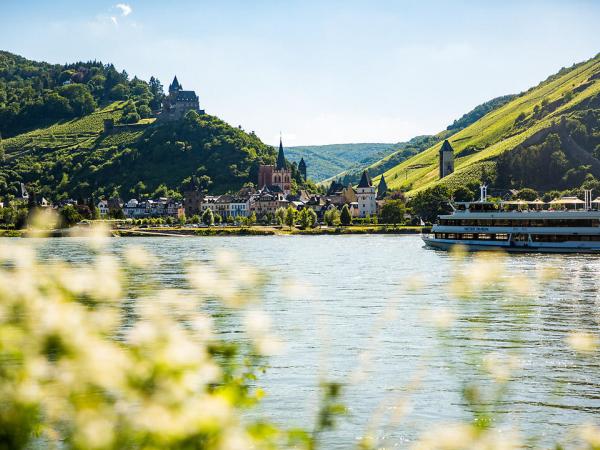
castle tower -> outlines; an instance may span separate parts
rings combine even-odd
[[[298,169],[303,179],[306,181],[307,177],[307,169],[306,164],[303,158],[303,156],[299,162]]]
[[[182,86],[178,81],[177,76],[175,76],[173,82],[169,85],[169,89],[168,90],[170,95],[175,95],[177,92],[182,90]]]
[[[371,178],[366,170],[364,170],[360,181],[357,187],[356,193],[358,205],[359,215],[361,217],[371,216],[376,214],[377,210],[376,205],[376,193],[375,188],[372,184]]]
[[[440,179],[454,172],[454,151],[448,140],[445,140],[442,145],[439,151],[439,175]]]

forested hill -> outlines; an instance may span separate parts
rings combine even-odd
[[[386,170],[385,176],[389,189],[400,189],[416,192],[438,185],[447,186],[451,191],[460,187],[477,185],[482,180],[499,189],[534,187],[538,189],[566,189],[580,187],[584,182],[600,184],[600,137],[600,54],[590,60],[562,69],[536,86],[516,96],[501,106],[494,109],[460,131],[448,130],[446,137],[455,150],[455,172],[439,181],[438,172],[438,152],[442,142],[436,143],[424,151]]]
[[[0,133],[5,138],[30,130],[49,125],[61,120],[83,117],[91,113],[99,106],[115,101],[131,100],[136,108],[131,110],[129,116],[123,118],[125,122],[135,122],[141,118],[151,117],[151,111],[159,108],[164,95],[161,83],[153,76],[148,83],[135,77],[131,79],[125,71],[118,72],[114,65],[93,61],[61,65],[32,61],[4,51],[0,51]]]
[[[365,167],[382,158],[395,148],[396,144],[382,143],[352,143],[350,144],[339,144],[304,146],[296,146],[286,149],[286,155],[291,161],[299,162],[301,158],[304,158],[308,165],[308,177],[316,181],[320,181],[338,174],[352,167]]]
[[[169,123],[157,122],[150,116],[164,94],[160,82],[154,78],[148,83],[118,71],[112,66],[95,62],[71,64],[61,66],[33,62],[3,51],[0,62],[0,121],[3,139],[0,138],[0,151],[5,153],[0,173],[0,195],[4,198],[18,195],[21,181],[41,195],[54,201],[69,198],[82,198],[118,195],[122,197],[179,195],[193,176],[204,187],[216,192],[238,189],[248,182],[256,182],[259,164],[275,162],[276,150],[262,143],[256,135],[231,126],[216,117],[189,112],[183,120]],[[105,119],[115,120],[115,128],[105,132],[103,124]],[[295,167],[291,165],[296,182],[302,183]]]

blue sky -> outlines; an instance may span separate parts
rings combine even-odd
[[[257,134],[267,143],[276,143],[281,129],[286,145],[358,142],[397,142],[420,134],[435,133],[478,104],[499,95],[523,91],[565,66],[587,59],[600,52],[600,1],[360,1],[311,1],[95,0],[79,1],[0,0],[0,48],[33,59],[58,63],[95,59],[114,63],[118,68],[145,79],[155,74],[166,87],[176,73],[185,89],[195,89],[205,110]]]

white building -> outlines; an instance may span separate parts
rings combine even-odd
[[[109,208],[108,201],[106,200],[101,200],[97,205],[98,210],[101,217],[105,217],[108,216],[109,212]]]
[[[365,170],[357,187],[356,192],[358,207],[359,217],[363,218],[369,216],[375,215],[377,211],[376,198],[376,191],[372,183],[371,179],[366,170]]]

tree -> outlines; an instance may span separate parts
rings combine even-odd
[[[63,226],[70,227],[78,223],[82,220],[82,216],[78,212],[73,205],[67,205],[60,210],[60,218],[61,216]]]
[[[377,197],[378,199],[382,199],[386,196],[388,188],[386,183],[385,176],[382,174],[377,190]]]
[[[248,216],[246,222],[248,226],[253,226],[256,222],[257,220],[256,213],[253,211],[249,217]]]
[[[352,218],[347,204],[344,204],[341,211],[340,216],[340,221],[342,225],[346,226],[351,225],[352,222]]]
[[[110,90],[109,94],[109,98],[112,100],[126,100],[129,96],[129,87],[124,84],[117,84]]]
[[[338,209],[334,207],[332,208],[327,210],[324,214],[324,219],[325,223],[329,226],[334,226],[339,224],[340,222],[340,213]]]
[[[297,210],[295,210],[292,206],[288,206],[286,210],[285,219],[285,224],[290,227],[290,229],[294,226],[296,222],[296,218]]]
[[[79,84],[69,84],[71,85],[64,86],[59,89],[58,93],[69,101],[69,105],[74,114],[78,116],[81,116],[89,114],[94,111],[97,105],[89,90],[85,85]]]
[[[406,210],[405,205],[402,201],[398,200],[389,200],[384,203],[381,212],[381,221],[384,223],[392,224],[395,226],[403,222]]]
[[[464,186],[460,186],[455,190],[454,191],[452,195],[455,201],[461,202],[472,201],[474,197],[474,193],[468,188]]]
[[[313,228],[316,226],[317,222],[317,216],[316,212],[313,209],[309,208],[307,210],[307,224],[309,228]]]
[[[218,225],[219,224],[221,224],[222,220],[222,218],[220,214],[216,213],[214,215],[214,223]]]
[[[450,196],[449,190],[444,186],[435,186],[435,187],[419,192],[410,200],[409,205],[413,210],[416,215],[425,221],[434,222],[439,214],[449,213],[451,209],[449,204]]]
[[[279,207],[276,211],[275,213],[275,217],[279,225],[283,225],[285,222],[286,211],[283,207]]]
[[[305,229],[309,227],[307,211],[308,212],[309,211],[305,208],[299,212],[298,216],[298,220],[299,226],[301,229]]]
[[[523,188],[518,191],[515,196],[516,199],[524,200],[528,201],[532,201],[536,200],[539,196],[538,192],[536,190],[529,188]]]
[[[202,215],[202,222],[206,225],[211,227],[214,223],[214,217],[212,212],[210,208],[207,208]]]
[[[235,220],[233,216],[232,215],[228,215],[226,218],[226,220],[227,224],[232,225],[235,223]]]
[[[199,224],[200,222],[200,217],[196,214],[191,217],[190,222],[193,224]]]

